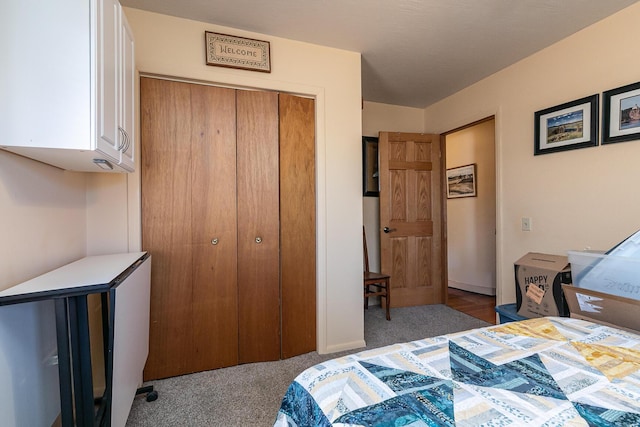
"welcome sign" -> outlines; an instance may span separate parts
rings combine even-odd
[[[270,58],[270,44],[266,41],[257,40],[217,33],[209,32],[205,32],[206,60],[206,65],[229,67],[270,73],[271,69]]]

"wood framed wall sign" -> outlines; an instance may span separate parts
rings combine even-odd
[[[598,108],[599,94],[590,96],[539,111],[534,114],[535,139],[534,144],[534,155],[544,154],[598,145]]]
[[[467,197],[477,197],[476,163],[468,165],[452,168],[446,170],[447,188],[447,199]]]
[[[269,73],[271,72],[270,51],[270,42],[211,32],[205,31],[206,63],[208,65],[249,70]]]
[[[603,93],[603,103],[602,120],[603,124],[602,135],[602,144],[606,144],[640,139],[640,82],[632,84],[607,91]]]
[[[370,137],[362,136],[363,146],[363,195],[371,197],[379,197],[379,169],[378,146],[378,137]]]

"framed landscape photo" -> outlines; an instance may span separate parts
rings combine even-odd
[[[362,136],[363,146],[363,195],[371,197],[379,197],[379,180],[378,137],[370,137]]]
[[[476,164],[468,165],[452,168],[446,170],[447,190],[447,199],[469,197],[473,197],[477,196]]]
[[[632,84],[607,91],[603,93],[602,144],[607,144],[640,139],[640,82]]]
[[[534,117],[534,155],[538,155],[594,146],[598,146],[598,108],[599,94],[594,95],[535,112]]]

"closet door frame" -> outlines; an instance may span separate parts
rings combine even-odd
[[[304,240],[308,248],[312,248],[314,252],[304,253],[306,259],[312,261],[312,268],[307,271],[307,284],[311,284],[301,293],[304,295],[305,307],[297,307],[298,312],[292,311],[287,322],[283,320],[282,330],[286,328],[285,323],[291,323],[291,319],[296,319],[298,324],[298,332],[295,334],[300,334],[299,330],[306,330],[305,336],[303,340],[304,344],[295,349],[295,344],[292,349],[290,345],[287,350],[287,345],[283,344],[279,350],[280,354],[278,358],[290,357],[297,354],[301,354],[316,349],[317,345],[316,317],[318,317],[316,313],[317,307],[316,297],[317,289],[316,279],[317,281],[316,260],[317,255],[316,252],[316,237],[319,225],[316,221],[315,213],[316,203],[316,195],[315,191],[317,174],[315,168],[316,164],[315,151],[315,147],[316,143],[315,138],[315,101],[311,98],[300,98],[310,101],[312,106],[311,110],[312,126],[311,134],[313,135],[311,142],[312,147],[311,154],[311,158],[307,157],[305,161],[307,162],[306,170],[308,173],[307,179],[311,178],[311,186],[304,196],[305,203],[305,212],[312,213],[311,220],[311,231],[306,234],[308,238]],[[201,338],[194,338],[202,335],[193,329],[195,323],[205,325],[210,324],[211,319],[207,320],[206,315],[196,321],[192,321],[190,325],[184,324],[180,326],[174,324],[172,341],[180,335],[181,342],[192,340],[193,341],[201,341]],[[202,84],[202,82],[191,82],[181,79],[177,79],[159,78],[155,76],[144,76],[140,79],[151,79],[172,81],[198,85],[202,86],[219,87],[214,85]],[[206,246],[212,245],[212,241],[217,240],[214,235],[210,240],[203,239],[196,244],[202,249]],[[294,337],[291,342],[300,343],[300,337],[293,334],[287,334],[283,330],[280,342],[284,341],[286,336]],[[195,235],[218,234],[215,230],[210,231],[206,230],[202,233],[196,232]],[[211,188],[210,184],[202,183],[200,185],[205,191],[209,191]],[[202,365],[198,367],[193,371],[216,368]],[[167,298],[177,305],[180,306],[183,304],[176,304],[178,300],[171,298]],[[191,170],[190,174],[194,177],[197,176],[197,172]],[[201,358],[202,361],[210,360],[210,357],[206,356]],[[178,373],[174,374],[159,376],[153,376],[153,378],[176,375]],[[295,155],[291,155],[293,162],[301,160],[295,158]],[[304,319],[298,314],[302,311],[306,316]],[[261,238],[260,233],[252,233],[257,235],[254,238],[254,243],[256,237]],[[190,333],[183,333],[187,330],[193,330],[196,332]],[[148,377],[145,370],[145,379],[151,379],[152,375]],[[180,295],[183,297],[187,294],[181,291]],[[233,276],[231,273],[227,272],[227,277]],[[155,352],[161,352],[164,350],[159,348]],[[297,262],[290,262],[289,265],[295,265]],[[192,274],[197,275],[204,272],[196,272]],[[295,274],[291,275],[285,273],[285,276],[295,276]],[[225,362],[223,366],[232,366]],[[202,161],[207,162],[206,155]],[[188,349],[191,345],[185,345],[184,347]],[[193,215],[200,216],[202,212]],[[145,162],[144,155],[141,162]],[[154,349],[150,349],[150,352],[154,352]],[[143,119],[141,117],[141,128]],[[167,166],[174,166],[173,161],[172,164]],[[184,279],[187,277],[183,275],[182,278]],[[192,289],[191,294],[195,295]],[[283,296],[282,301],[287,297]],[[201,162],[199,167],[203,167]],[[170,185],[169,180],[166,185]],[[281,265],[286,265],[286,263],[281,263]],[[233,301],[229,305],[233,306]],[[281,175],[280,180],[284,179]],[[235,331],[231,330],[232,335]],[[198,352],[203,351],[199,348]],[[234,89],[225,89],[228,90],[236,90]],[[281,302],[276,305],[280,306]],[[205,355],[206,351],[201,354]],[[282,152],[278,155],[282,156]],[[276,161],[278,160],[276,155]],[[277,196],[275,199],[278,200]]]

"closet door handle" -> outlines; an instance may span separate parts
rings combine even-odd
[[[215,246],[216,245],[218,244],[219,240],[218,238],[214,238],[211,240],[211,244]]]
[[[258,237],[255,238],[255,240],[256,244],[260,244],[262,242],[262,238],[258,236]]]

